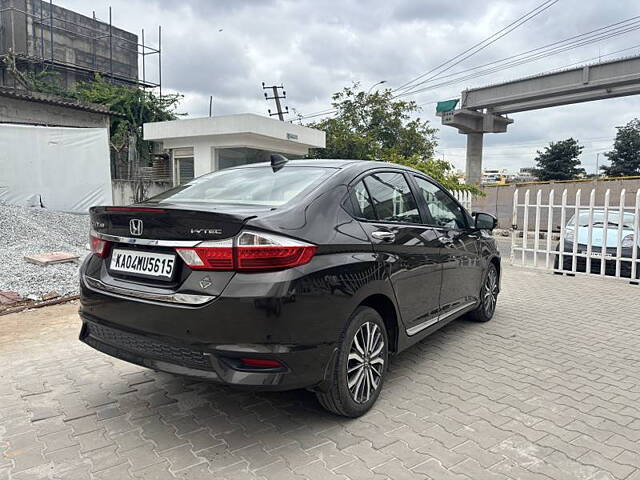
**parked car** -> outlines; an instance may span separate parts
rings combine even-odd
[[[591,256],[590,273],[601,274],[601,262],[604,255],[605,267],[605,275],[616,276],[618,246],[620,243],[620,276],[628,278],[632,277],[632,261],[634,247],[638,253],[636,258],[640,259],[640,235],[634,235],[635,221],[635,213],[626,213],[621,217],[618,210],[609,210],[606,220],[604,209],[594,209],[592,214],[591,241]],[[576,234],[576,215],[572,216],[565,226],[565,232],[556,249],[557,252],[563,252],[561,265],[559,253],[555,259],[555,270],[573,271],[573,255],[574,241],[577,245],[576,272],[587,272],[587,262],[589,235],[589,210],[583,210],[578,213],[577,230]],[[636,278],[640,278],[640,264],[636,269]],[[606,240],[605,237],[605,219],[606,221]]]
[[[365,413],[375,403],[383,384],[391,354],[400,352],[463,314],[482,322],[493,317],[500,286],[500,256],[490,232],[496,225],[495,217],[481,213],[470,215],[438,182],[415,170],[389,163],[342,160],[289,160],[275,155],[271,162],[227,169],[208,174],[130,208],[101,206],[90,209],[92,253],[81,267],[81,340],[106,354],[157,370],[256,389],[281,390],[307,388],[314,390],[325,409],[351,418]]]

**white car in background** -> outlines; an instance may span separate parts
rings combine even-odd
[[[605,274],[616,276],[616,260],[618,248],[620,242],[620,276],[630,278],[632,271],[632,261],[634,247],[637,251],[636,259],[640,259],[640,232],[633,233],[639,227],[634,213],[626,213],[621,217],[617,210],[609,210],[605,224],[605,212],[601,209],[595,209],[592,214],[591,231],[591,258],[590,273],[600,274],[601,268],[601,262],[603,255],[605,262]],[[589,237],[589,209],[579,211],[576,229],[576,215],[572,216],[565,226],[564,237],[560,240],[556,251],[565,253],[560,264],[560,254],[555,257],[555,270],[572,271],[574,241],[577,245],[576,272],[587,272],[587,260]],[[636,269],[636,278],[640,278],[640,263]]]

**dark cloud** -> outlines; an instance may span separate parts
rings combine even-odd
[[[396,20],[402,22],[438,22],[443,26],[453,23],[463,22],[483,14],[490,7],[490,2],[462,0],[450,0],[446,1],[436,0],[425,0],[421,1],[409,0],[401,0],[393,2],[392,17]]]

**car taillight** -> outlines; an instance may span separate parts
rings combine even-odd
[[[91,235],[90,240],[91,251],[99,257],[104,258],[108,255],[109,247],[109,242],[99,238]]]
[[[274,234],[251,232],[243,232],[238,236],[234,245],[231,239],[219,242],[204,242],[193,248],[177,248],[177,252],[190,268],[200,270],[266,271],[279,270],[303,265],[309,262],[317,250],[316,246]]]
[[[191,268],[197,270],[233,270],[234,265],[233,252],[233,241],[231,239],[222,241],[206,241],[193,248],[177,248],[176,251],[187,265]]]
[[[236,250],[236,270],[243,271],[274,270],[296,267],[308,263],[315,254],[317,247],[309,244],[277,235],[252,232],[243,232],[238,236]]]

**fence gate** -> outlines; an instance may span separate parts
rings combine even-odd
[[[611,199],[611,191],[607,188],[602,203],[596,204],[596,190],[592,189],[587,204],[583,198],[581,190],[576,191],[575,198],[568,199],[567,189],[562,192],[561,198],[557,199],[553,190],[543,200],[541,190],[533,200],[528,189],[520,201],[518,190],[514,192],[512,228],[511,265],[541,268],[563,273],[575,274],[598,275],[602,277],[631,280],[636,283],[640,276],[639,254],[640,248],[640,190],[633,196],[627,196],[624,189],[619,193],[619,198]]]

